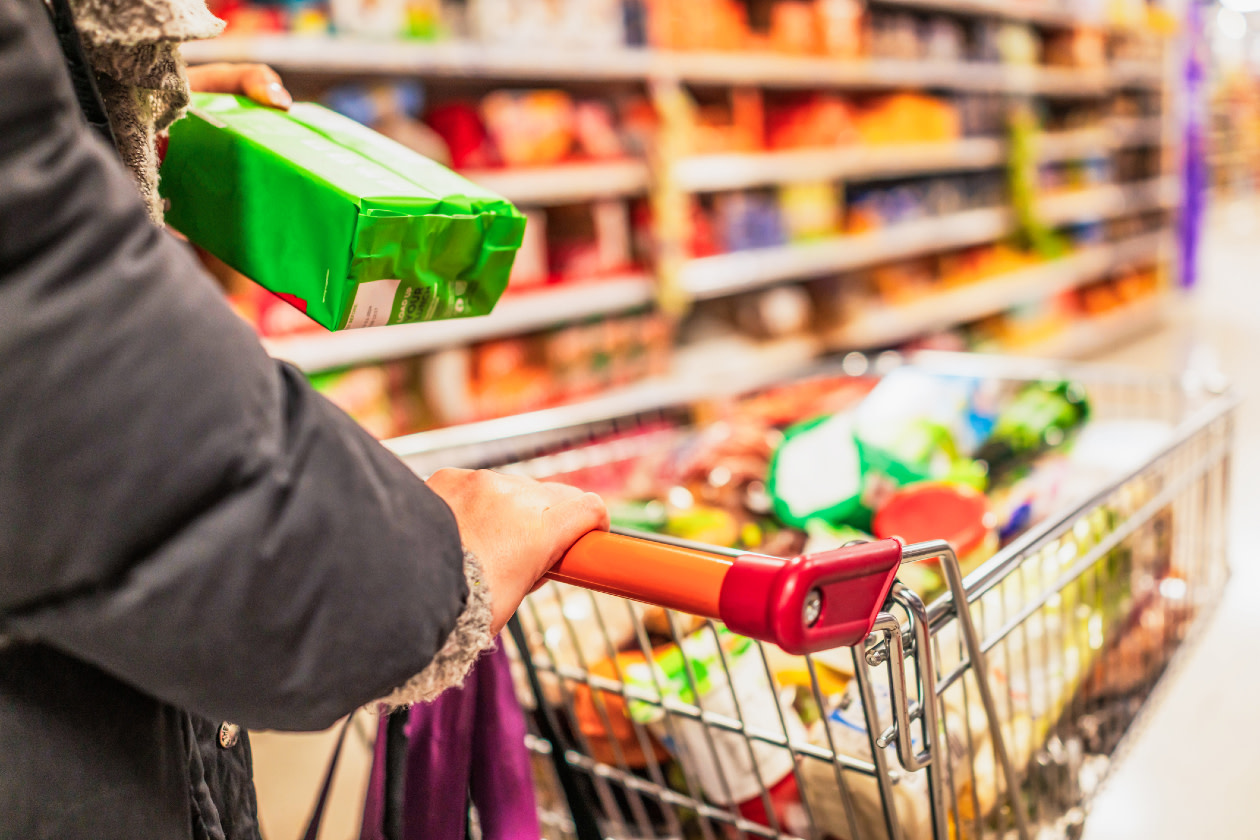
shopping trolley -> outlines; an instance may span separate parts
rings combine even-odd
[[[1113,755],[1190,630],[1217,603],[1228,575],[1225,540],[1234,397],[1213,383],[1059,364],[1053,371],[1087,386],[1095,417],[1164,421],[1171,432],[1152,455],[1028,531],[965,576],[948,542],[870,541],[788,560],[629,532],[588,535],[550,572],[550,583],[526,600],[512,628],[523,701],[533,714],[542,816],[547,837],[858,838],[1031,838],[1076,836]],[[943,372],[1026,381],[1045,376],[1048,363],[929,353],[914,363]],[[544,473],[562,435],[550,428],[543,454],[530,445],[540,430],[495,445],[503,468]],[[938,563],[947,588],[928,605],[896,579],[903,563]],[[566,463],[579,460],[599,433],[586,422],[567,430]],[[843,370],[863,374],[869,365],[849,358]]]

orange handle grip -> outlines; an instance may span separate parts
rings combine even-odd
[[[722,585],[732,565],[731,558],[668,544],[595,530],[582,537],[546,575],[548,579],[708,618],[719,619]]]

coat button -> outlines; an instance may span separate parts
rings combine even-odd
[[[234,747],[239,741],[240,726],[229,722],[223,722],[220,728],[218,739],[221,747],[226,749]]]

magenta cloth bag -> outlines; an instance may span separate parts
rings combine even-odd
[[[469,797],[477,809],[484,840],[538,840],[540,834],[529,754],[524,742],[527,724],[513,688],[508,657],[500,645],[478,659],[462,688],[448,690],[433,701],[394,713],[405,716],[405,759],[392,765],[403,768],[400,790],[401,836],[390,839],[385,827],[389,716],[381,718],[364,812],[361,840],[464,840]]]

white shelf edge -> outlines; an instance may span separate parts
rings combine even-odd
[[[564,163],[552,166],[494,170],[463,170],[460,174],[477,184],[495,192],[515,203],[526,205],[560,204],[639,194],[647,190],[649,180],[647,164],[641,160],[619,160]]]
[[[683,158],[675,164],[672,176],[679,189],[690,192],[716,191],[780,183],[829,181],[858,177],[887,177],[943,171],[991,168],[1003,164],[1006,144],[998,138],[974,137],[954,141],[870,146],[857,145],[767,152],[707,155]]]
[[[1100,127],[1041,133],[1038,142],[1040,159],[1044,161],[1063,160],[1107,154],[1116,149],[1159,144],[1162,138],[1163,128],[1162,117],[1148,118],[1111,118]]]
[[[902,223],[868,233],[838,237],[814,243],[795,244],[724,254],[692,260],[682,268],[682,282],[689,295],[702,299],[755,289],[776,282],[856,269],[883,261],[990,241],[1000,237],[1011,229],[1011,213],[1005,208],[984,208]]]
[[[1162,142],[1165,130],[1165,120],[1161,115],[1152,117],[1113,117],[1108,120],[1108,129],[1112,136],[1114,144],[1119,147],[1147,145],[1156,145]]]
[[[1115,145],[1110,132],[1104,127],[1041,133],[1037,142],[1039,159],[1044,162],[1052,161],[1069,160],[1082,157],[1091,157],[1108,154]]]
[[[232,36],[182,45],[183,54],[190,63],[225,61],[268,63],[282,70],[323,74],[355,73],[416,74],[492,79],[635,80],[662,78],[719,85],[754,84],[770,87],[835,87],[894,88],[913,87],[1039,93],[1066,96],[1094,96],[1115,86],[1158,85],[1162,79],[1151,65],[1126,63],[1111,69],[1081,69],[950,61],[881,59],[843,60],[769,53],[667,52],[616,46],[600,49],[584,46],[565,48],[470,42],[414,42],[343,37],[274,35],[247,37]]]
[[[993,168],[1005,165],[1007,142],[997,137],[974,137],[945,142],[895,144],[875,146],[856,145],[759,152],[686,156],[673,165],[672,180],[681,191],[697,193],[739,189],[778,184],[887,177]],[[1093,128],[1043,133],[1039,140],[1039,158],[1045,162],[1107,153],[1116,148],[1157,142],[1162,125],[1157,118],[1130,120],[1113,129],[1110,124]]]
[[[563,49],[457,41],[429,42],[319,35],[271,35],[246,37],[227,36],[207,41],[185,43],[181,49],[188,62],[230,61],[267,63],[284,70],[315,73],[366,73],[399,74],[429,73],[435,75],[481,78],[614,80],[645,78],[649,72],[653,57],[648,51],[617,47],[599,50],[588,47]]]
[[[785,379],[808,371],[811,362],[792,357],[788,360],[776,359],[746,369],[739,374],[720,377],[691,375],[667,375],[612,389],[588,400],[506,417],[430,430],[384,441],[385,445],[420,473],[443,466],[474,465],[482,461],[495,442],[534,435],[563,434],[564,430],[576,426],[684,405],[698,400],[720,398],[772,385]],[[429,464],[425,457],[440,452],[441,463]]]
[[[1004,352],[1025,357],[1086,359],[1128,340],[1152,331],[1164,321],[1169,298],[1168,292],[1159,292],[1149,297],[1122,306],[1110,312],[1072,323],[1061,332],[1049,338],[1026,346],[1010,348]]]
[[[507,295],[488,316],[305,335],[264,340],[264,345],[272,356],[291,362],[307,372],[312,372],[403,357],[457,345],[544,329],[570,321],[628,310],[649,304],[654,298],[654,280],[647,274],[633,274],[615,278]]]
[[[1039,200],[1038,207],[1044,222],[1053,225],[1083,222],[1169,207],[1176,203],[1178,189],[1175,176],[1163,176],[1128,184],[1110,184],[1085,188],[1047,197]]]
[[[1103,277],[1115,267],[1146,257],[1155,259],[1163,240],[1163,233],[1156,232],[1136,236],[1114,243],[1087,247],[1058,260],[1018,270],[920,298],[912,303],[865,311],[849,325],[833,331],[827,340],[829,348],[836,350],[861,350],[891,346],[933,330],[973,321],[1030,301],[1050,296]]]

